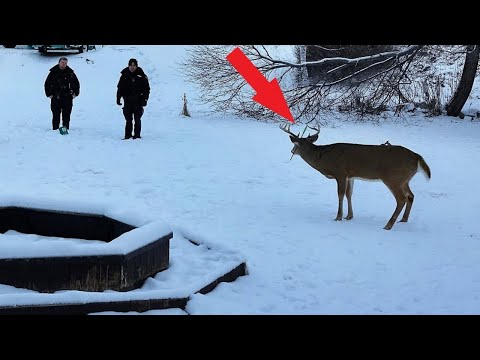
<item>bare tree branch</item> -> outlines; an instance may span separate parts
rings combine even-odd
[[[374,109],[385,104],[400,91],[399,84],[408,77],[408,70],[411,63],[423,47],[422,45],[403,46],[394,51],[386,51],[372,55],[350,58],[338,56],[328,57],[314,61],[293,61],[277,53],[275,47],[260,45],[243,45],[239,46],[246,55],[268,79],[277,78],[280,83],[293,114],[297,121],[311,121],[325,110],[341,107],[353,108],[355,104],[362,104],[363,108]],[[269,110],[251,100],[255,93],[225,58],[236,47],[223,45],[206,46],[202,45],[190,48],[180,65],[181,70],[188,80],[199,85],[199,100],[211,106],[212,111],[228,112],[242,116],[248,115],[258,119],[279,119],[279,117]],[[293,69],[316,67],[325,78],[311,79],[306,83],[297,83],[291,75]],[[343,49],[317,46],[323,50],[332,52]]]
[[[316,61],[307,61],[299,63],[294,63],[278,59],[273,59],[268,56],[261,54],[257,56],[262,59],[266,60],[266,61],[276,65],[276,68],[285,67],[292,67],[296,68],[303,67],[308,65],[313,66],[318,66],[330,64],[358,64],[365,61],[382,61],[389,58],[395,58],[397,59],[410,54],[420,49],[424,45],[413,45],[404,50],[400,51],[387,52],[374,55],[360,57],[351,59],[352,58],[336,57],[326,58]]]

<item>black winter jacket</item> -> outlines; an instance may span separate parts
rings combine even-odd
[[[117,102],[119,102],[121,97],[124,98],[126,103],[136,104],[136,103],[142,106],[146,106],[146,101],[149,99],[150,89],[148,78],[141,67],[137,67],[137,68],[134,72],[130,72],[129,68],[127,67],[121,71],[121,76],[118,83],[117,88]]]
[[[53,96],[57,97],[64,96],[71,96],[73,95],[78,96],[80,92],[80,84],[78,79],[74,72],[71,68],[67,66],[64,70],[61,70],[58,64],[51,68],[44,85],[45,89],[45,93],[47,97]]]

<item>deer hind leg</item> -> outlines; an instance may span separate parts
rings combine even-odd
[[[409,186],[408,182],[407,182],[404,187],[404,191],[406,198],[407,205],[403,216],[400,222],[407,222],[409,217],[410,213],[413,203],[414,199],[414,195]]]
[[[354,183],[354,179],[348,179],[347,183],[346,194],[348,205],[348,213],[346,217],[344,218],[347,220],[351,220],[353,217],[352,198],[353,189]]]
[[[347,184],[347,179],[345,178],[337,178],[336,181],[337,181],[337,185],[338,199],[339,199],[337,215],[335,219],[337,221],[341,221],[343,216],[343,200],[346,192]]]
[[[390,184],[386,184],[389,189],[392,193],[395,198],[397,205],[395,210],[390,219],[387,223],[384,228],[386,230],[390,230],[393,226],[400,213],[405,205],[406,201],[406,197],[402,186],[397,186]]]

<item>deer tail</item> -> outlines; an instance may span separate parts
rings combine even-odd
[[[423,158],[419,154],[418,164],[418,168],[425,176],[427,180],[431,179],[431,172],[429,167]]]

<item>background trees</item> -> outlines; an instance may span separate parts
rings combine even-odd
[[[471,91],[478,65],[479,49],[477,45],[462,46],[382,45],[317,45],[277,46],[249,45],[240,47],[268,79],[277,78],[294,115],[298,122],[308,122],[324,111],[336,110],[354,112],[361,116],[368,114],[378,114],[387,109],[399,111],[407,104],[425,109],[432,115],[437,115],[446,110],[448,115],[458,116]],[[227,61],[226,56],[236,47],[223,45],[205,46],[194,46],[180,65],[188,79],[199,86],[199,99],[210,105],[213,111],[224,112],[261,119],[276,118],[275,114],[252,101],[253,91],[243,79]],[[447,76],[443,71],[446,63],[450,64],[465,56],[464,65],[457,66],[457,70]],[[462,76],[458,80],[461,68]]]

